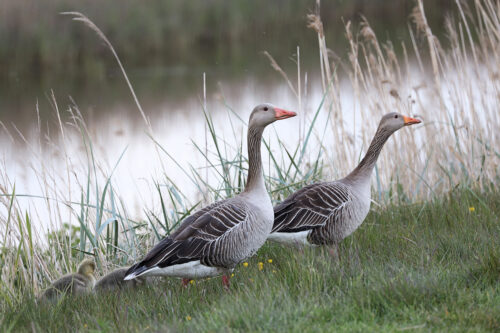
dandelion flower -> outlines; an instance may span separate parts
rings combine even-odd
[[[475,207],[471,206],[470,208],[469,206],[469,212],[474,212],[475,211]]]
[[[248,265],[248,262],[244,262],[243,265],[244,267],[248,267],[249,263]]]
[[[190,284],[193,285],[196,283],[194,280],[190,280]]]
[[[258,264],[258,268],[261,272],[263,269],[264,264],[261,262],[259,262]]]
[[[192,317],[188,315],[187,317],[186,315],[186,320],[189,321],[191,321]]]
[[[236,275],[233,273],[232,272],[231,277],[234,277]]]
[[[273,261],[272,259],[268,259],[267,262],[271,264]]]

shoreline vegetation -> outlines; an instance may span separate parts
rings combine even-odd
[[[89,115],[96,104],[107,110],[129,102],[129,95],[121,80],[119,68],[102,43],[97,42],[94,33],[59,16],[60,12],[79,10],[91,19],[108,37],[122,59],[136,91],[145,105],[156,107],[167,100],[171,107],[193,97],[193,91],[199,90],[201,73],[206,72],[209,82],[219,81],[233,86],[251,79],[268,82],[270,86],[280,86],[280,77],[271,75],[262,51],[266,50],[279,62],[285,71],[293,73],[295,64],[290,60],[298,44],[301,48],[301,65],[311,80],[319,74],[317,44],[313,30],[303,28],[307,23],[307,14],[315,11],[315,0],[266,1],[262,0],[253,1],[251,6],[244,0],[227,1],[215,0],[170,1],[150,0],[147,6],[138,1],[122,0],[118,11],[114,1],[74,0],[3,0],[0,9],[0,44],[10,46],[0,49],[0,115],[5,123],[15,122],[20,128],[31,123],[34,101],[39,100],[41,121],[54,122],[46,96],[52,89],[60,103],[68,103],[68,96],[72,96],[84,114]],[[339,58],[346,59],[348,50],[345,43],[344,22],[351,21],[356,32],[364,15],[377,35],[393,40],[396,54],[400,57],[403,52],[399,41],[411,42],[407,26],[413,3],[406,0],[392,0],[390,4],[380,0],[334,0],[321,3],[327,45]],[[428,22],[437,35],[444,38],[443,30],[445,15],[456,15],[456,6],[448,0],[428,1]],[[423,38],[416,36],[416,45],[425,46]],[[14,117],[9,111],[14,108],[18,111]]]
[[[306,14],[315,10],[315,0],[268,1],[258,0],[249,5],[247,1],[239,0],[228,2],[221,0],[167,1],[155,0],[149,1],[148,6],[131,0],[122,0],[119,10],[113,1],[81,0],[76,8],[92,20],[109,38],[120,55],[126,60],[128,70],[143,67],[164,67],[174,64],[189,67],[215,63],[225,64],[239,71],[243,67],[252,65],[253,55],[265,49],[281,59],[286,59],[297,46],[314,49],[316,45],[312,32],[301,28],[307,23]],[[41,80],[61,77],[61,73],[67,75],[71,72],[85,82],[87,76],[94,80],[98,78],[104,79],[116,68],[114,61],[91,33],[58,17],[59,12],[75,11],[75,3],[71,0],[47,0],[42,3],[31,0],[4,0],[0,14],[0,43],[11,47],[0,49],[0,68],[7,78],[26,77]],[[326,23],[327,43],[333,46],[340,57],[345,55],[342,19],[360,22],[362,14],[370,21],[374,30],[383,35],[392,34],[392,38],[408,41],[407,18],[413,4],[403,0],[396,0],[389,5],[384,1],[377,0],[373,1],[362,0],[344,1],[322,2],[322,18]],[[442,29],[444,21],[443,13],[456,9],[445,0],[428,1],[428,22],[433,29]],[[275,43],[274,37],[290,31],[295,33],[288,39]],[[316,55],[309,57],[309,64],[315,64],[317,59]],[[268,70],[263,67],[253,69]]]
[[[339,249],[340,259],[337,263],[326,250],[307,248],[301,251],[268,243],[253,258],[237,267],[231,280],[231,290],[227,293],[218,278],[198,280],[183,288],[179,279],[164,278],[130,291],[103,293],[81,297],[65,297],[51,305],[39,306],[30,292],[18,293],[13,296],[3,295],[0,322],[1,331],[141,331],[152,332],[169,330],[178,331],[326,331],[374,331],[395,332],[407,330],[414,331],[499,331],[500,296],[498,278],[500,271],[500,247],[495,240],[498,235],[498,217],[500,213],[500,196],[498,192],[487,194],[472,193],[458,189],[449,193],[447,197],[417,204],[396,204],[372,211],[360,229],[342,243]]]
[[[374,205],[365,223],[340,245],[340,263],[336,263],[319,249],[295,250],[268,244],[246,266],[237,267],[231,293],[226,293],[216,279],[198,281],[184,290],[177,279],[162,279],[135,292],[63,299],[52,306],[40,307],[34,299],[51,281],[72,270],[84,256],[94,256],[100,276],[118,266],[131,264],[200,205],[181,191],[186,185],[198,189],[204,202],[227,197],[241,190],[247,171],[246,151],[237,133],[232,142],[220,138],[210,115],[206,112],[207,142],[192,142],[207,161],[207,170],[182,165],[190,184],[176,184],[165,174],[154,181],[158,199],[145,209],[145,220],[133,220],[115,188],[113,174],[123,155],[109,168],[94,158],[94,146],[83,117],[75,104],[68,107],[71,123],[59,121],[63,140],[71,132],[79,133],[87,158],[84,175],[77,174],[62,144],[67,167],[65,174],[55,175],[42,163],[36,174],[44,192],[39,196],[16,192],[15,182],[0,168],[0,328],[4,331],[33,330],[65,331],[84,330],[254,330],[371,330],[390,331],[409,330],[499,330],[500,304],[500,226],[499,160],[500,124],[498,105],[500,54],[500,5],[492,0],[478,0],[469,6],[456,2],[458,15],[445,21],[447,43],[440,43],[429,26],[423,1],[417,1],[410,19],[410,43],[400,43],[404,56],[397,57],[392,40],[382,42],[367,21],[356,31],[348,21],[344,28],[349,55],[341,61],[331,56],[320,16],[308,15],[308,26],[318,34],[323,100],[312,113],[303,116],[298,143],[291,148],[280,142],[278,152],[266,142],[261,149],[270,162],[265,178],[274,203],[305,184],[341,176],[354,165],[374,131],[372,122],[363,122],[360,130],[352,130],[344,119],[349,111],[357,122],[378,117],[388,111],[417,114],[425,120],[417,135],[401,135],[389,142],[379,160],[372,186]],[[295,71],[283,70],[269,52],[269,60],[297,97],[297,110],[300,115],[304,93],[304,82],[298,57]],[[37,211],[27,210],[23,200],[36,200],[47,206],[51,218],[48,235],[37,229]],[[175,158],[156,139],[146,114],[143,123],[161,161],[176,164]],[[353,92],[352,110],[347,111],[339,91],[343,74]],[[72,190],[52,187],[57,177],[77,180],[80,196],[71,197]],[[241,121],[228,105],[228,123]],[[325,123],[316,123],[320,113],[329,115]],[[416,37],[426,41],[425,47],[417,46]],[[59,120],[60,111],[54,98],[54,108]],[[323,140],[327,131],[332,141]],[[410,66],[414,57],[418,66]]]

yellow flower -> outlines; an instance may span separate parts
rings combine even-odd
[[[194,280],[190,280],[190,284],[193,285],[195,284],[195,281]]]
[[[268,259],[267,262],[271,264],[273,261],[272,259]]]
[[[271,272],[275,273],[278,271],[274,270]]]
[[[243,265],[244,267],[248,267],[249,263],[248,265],[248,262],[244,262]]]
[[[475,207],[471,206],[470,208],[469,206],[469,212],[474,212],[475,211]]]
[[[258,263],[258,268],[260,271],[264,269],[263,268],[264,264],[261,262]]]
[[[87,328],[87,324],[85,322],[84,327],[85,328]]]
[[[189,321],[193,318],[192,317],[188,315],[187,317],[186,315],[186,320]]]
[[[232,272],[231,277],[234,277],[236,275],[233,273]]]

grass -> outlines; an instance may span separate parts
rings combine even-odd
[[[447,21],[448,46],[439,45],[428,25],[422,1],[417,1],[409,33],[426,41],[427,48],[405,47],[404,58],[396,58],[392,42],[380,42],[367,21],[356,34],[348,21],[345,27],[350,50],[347,63],[331,59],[320,16],[309,15],[310,27],[317,32],[322,73],[322,98],[312,109],[307,107],[305,69],[301,66],[297,48],[297,84],[268,53],[272,64],[294,92],[302,116],[296,144],[282,143],[278,133],[268,130],[263,147],[267,187],[276,203],[305,184],[346,175],[365,151],[380,116],[389,110],[422,115],[425,126],[393,136],[383,151],[374,176],[372,211],[362,227],[341,244],[341,263],[335,263],[323,249],[311,249],[300,251],[266,245],[247,267],[237,267],[230,294],[225,293],[218,280],[200,281],[184,290],[176,279],[165,279],[136,292],[108,295],[101,299],[90,297],[67,299],[50,306],[37,305],[35,298],[51,281],[72,270],[84,256],[94,256],[101,275],[115,267],[136,261],[185,217],[201,205],[239,193],[244,185],[248,168],[242,132],[246,122],[226,104],[227,120],[223,125],[215,122],[205,106],[206,138],[204,144],[192,141],[205,165],[181,165],[157,137],[146,112],[142,108],[124,69],[120,66],[144,121],[145,131],[157,155],[161,175],[152,180],[155,196],[139,217],[132,217],[117,188],[114,173],[127,149],[109,166],[96,159],[97,146],[76,104],[69,105],[65,114],[71,120],[64,123],[53,93],[51,99],[61,136],[55,141],[41,131],[40,123],[34,134],[34,143],[17,131],[32,153],[33,174],[40,185],[40,193],[19,193],[16,182],[0,167],[0,324],[3,330],[133,330],[220,330],[330,330],[333,324],[339,330],[499,330],[499,297],[499,170],[498,134],[500,130],[497,99],[500,38],[500,5],[490,0],[476,1],[473,8],[459,8],[460,16]],[[64,170],[53,168],[41,152],[42,141],[62,157]],[[120,64],[118,54],[102,31],[84,16],[72,13],[101,37]],[[173,165],[184,172],[186,183],[174,183],[163,165]],[[81,161],[66,147],[69,142],[79,142],[84,152]],[[39,208],[48,211],[48,231],[42,229]],[[217,129],[229,125],[234,136],[222,137]],[[352,101],[340,93],[345,85],[352,93]],[[192,196],[183,191],[190,186],[198,195]]]
[[[485,194],[480,201],[468,191],[456,190],[445,199],[410,205],[395,205],[371,212],[361,228],[343,242],[340,248],[340,262],[336,262],[324,249],[310,249],[298,250],[267,243],[249,263],[248,267],[238,266],[232,279],[230,292],[225,292],[219,278],[200,280],[184,289],[179,280],[166,278],[139,290],[78,298],[64,298],[60,302],[48,306],[37,304],[29,291],[15,305],[2,305],[0,331],[67,331],[84,330],[125,331],[222,331],[399,331],[403,330],[422,331],[498,331],[500,327],[500,248],[499,237],[500,193]],[[263,269],[259,271],[259,262],[263,262]]]

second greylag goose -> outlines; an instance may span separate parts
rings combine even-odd
[[[262,135],[265,127],[275,121],[295,116],[296,113],[277,108],[270,104],[263,104],[255,107],[250,116],[247,138],[248,142],[248,155],[249,165],[247,182],[244,191],[235,197],[214,203],[198,211],[184,220],[177,230],[161,241],[146,255],[144,259],[130,268],[126,274],[125,281],[141,276],[168,276],[193,279],[220,275],[224,274],[223,279],[223,284],[228,287],[229,281],[227,275],[241,261],[253,255],[264,243],[271,230],[273,223],[273,207],[264,182],[260,149]]]
[[[295,244],[335,246],[359,227],[369,212],[371,197],[370,180],[373,169],[383,146],[391,135],[396,131],[405,126],[420,123],[420,120],[404,116],[394,112],[383,116],[373,139],[366,154],[357,167],[346,177],[337,181],[316,183],[305,187],[295,192],[282,202],[274,207],[275,218],[272,231],[268,239],[282,243]]]

